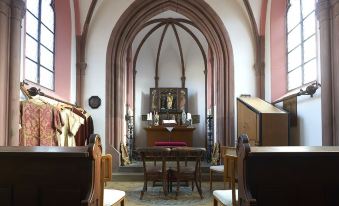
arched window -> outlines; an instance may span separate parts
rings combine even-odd
[[[287,74],[288,90],[291,90],[318,79],[317,58],[317,34],[316,19],[315,12],[316,0],[289,0],[288,8],[287,13],[287,53],[288,65]]]
[[[55,21],[54,4],[54,0],[27,0],[27,7],[25,19],[25,48],[24,79],[40,85],[49,89],[54,90],[54,54],[55,48],[54,44],[55,36]]]

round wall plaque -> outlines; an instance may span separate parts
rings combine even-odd
[[[101,104],[101,99],[97,96],[91,96],[89,99],[89,106],[93,109],[94,109],[98,108]]]

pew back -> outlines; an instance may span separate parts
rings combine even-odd
[[[296,206],[304,205],[313,206],[339,205],[339,199],[337,195],[339,191],[339,147],[250,147],[247,138],[243,136],[238,139],[238,146],[237,150],[238,154],[239,194],[239,201],[240,205],[280,206],[281,205]]]
[[[98,176],[97,171],[100,171],[100,164],[95,164],[97,158],[100,158],[101,152],[100,140],[97,139],[87,146],[70,148],[68,147],[0,147],[0,206],[26,205],[31,206],[46,205],[50,206],[59,205],[67,206],[84,205],[98,205],[100,202],[100,189],[98,192]],[[99,166],[99,170],[95,169]]]

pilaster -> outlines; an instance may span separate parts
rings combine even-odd
[[[321,94],[322,120],[322,131],[323,145],[339,145],[339,121],[337,120],[339,116],[339,73],[338,68],[339,62],[338,58],[339,52],[339,41],[337,33],[339,32],[339,20],[337,17],[339,13],[339,0],[318,0],[316,11],[317,17],[319,21],[320,41],[320,54],[321,76],[322,91]]]
[[[10,58],[9,73],[9,99],[8,108],[9,112],[8,119],[9,126],[8,135],[8,144],[12,146],[19,146],[19,119],[20,115],[19,106],[20,101],[19,97],[20,93],[20,70],[21,38],[21,31],[22,25],[21,27],[22,20],[25,14],[25,3],[21,0],[11,0],[11,10],[10,33],[10,55],[9,60]]]
[[[8,83],[9,75],[8,71],[9,63],[9,57],[10,47],[9,43],[10,33],[10,13],[11,15],[10,0],[0,0],[0,146],[4,146],[7,145],[8,123],[7,119],[8,113]]]

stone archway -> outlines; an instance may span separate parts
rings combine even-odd
[[[125,107],[123,98],[125,90],[124,79],[127,71],[126,59],[129,47],[132,43],[136,35],[143,27],[146,22],[158,14],[168,10],[172,10],[185,16],[191,20],[204,35],[208,43],[215,58],[215,83],[216,81],[215,95],[217,111],[218,116],[216,120],[217,124],[217,137],[221,144],[232,145],[234,141],[234,72],[232,47],[229,36],[223,23],[219,17],[211,7],[203,0],[187,0],[183,1],[179,0],[135,0],[129,7],[120,18],[116,24],[111,34],[107,49],[106,64],[106,152],[110,153],[114,153],[119,147],[123,132],[122,130],[124,121],[123,107]]]

